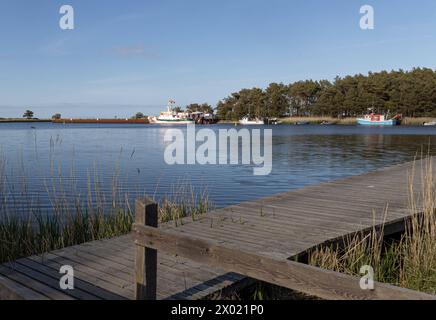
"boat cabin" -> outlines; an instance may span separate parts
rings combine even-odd
[[[383,115],[371,113],[371,114],[364,115],[364,119],[369,121],[376,122],[385,121],[386,119],[385,115]]]

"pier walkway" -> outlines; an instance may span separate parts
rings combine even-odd
[[[390,234],[404,229],[404,221],[414,214],[409,208],[409,179],[415,165],[414,190],[421,191],[421,160],[415,164],[411,163],[396,165],[366,174],[312,186],[212,211],[195,221],[189,218],[174,222],[159,225],[158,229],[172,234],[204,240],[221,247],[263,257],[272,261],[286,261],[293,256],[302,254],[319,245],[337,241],[348,235],[380,225],[386,220],[385,233]],[[121,237],[87,243],[20,260],[0,266],[0,298],[47,299],[135,299],[135,255],[137,251],[133,233]],[[157,251],[157,287],[156,298],[161,299],[201,299],[220,296],[225,290],[236,290],[250,281],[247,277],[212,264],[205,264],[179,255]],[[64,291],[59,288],[60,268],[63,264],[73,266],[75,274],[75,289]]]

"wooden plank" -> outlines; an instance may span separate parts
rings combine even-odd
[[[93,285],[87,281],[82,280],[77,274],[75,274],[74,283],[74,287],[80,291],[85,292],[93,296],[86,300],[102,299],[107,300],[124,300],[124,298],[120,296],[110,292],[102,289]],[[24,265],[35,270],[38,270],[46,275],[51,277],[59,281],[61,275],[59,273],[59,269],[47,265],[42,262],[38,262],[34,260],[28,258],[24,258],[17,261],[17,263]]]
[[[48,297],[37,292],[29,288],[9,279],[5,277],[0,276],[0,300],[48,300]]]
[[[204,266],[191,260],[176,256],[161,254],[158,260],[159,266],[164,265],[170,268],[174,268],[186,270],[192,270],[194,273],[193,278],[204,281],[207,279],[215,277],[221,275],[223,271],[213,266],[209,266],[206,270]],[[108,245],[112,248],[117,247],[117,248],[122,256],[126,261],[132,261],[133,254],[129,256],[128,250],[130,246],[130,242],[134,245],[134,238],[129,236],[129,244],[126,243],[126,239],[122,239],[116,238],[110,240],[106,240]],[[225,276],[234,281],[239,281],[243,278],[241,276],[234,273],[229,273]],[[159,277],[163,275],[158,273]],[[105,245],[104,248],[108,248]]]
[[[68,264],[73,266],[75,271],[75,276],[86,281],[96,287],[116,295],[122,297],[121,299],[134,299],[133,281],[131,281],[130,288],[125,286],[126,282],[124,282],[121,284],[114,284],[111,276],[97,270],[95,270],[90,267],[49,253],[45,255],[43,259],[38,256],[29,257],[29,259],[39,262],[43,261],[44,264],[58,269],[63,265]]]
[[[323,229],[314,234],[310,231],[316,228],[312,225],[304,228],[290,228],[286,231],[286,226],[272,228],[268,227],[266,222],[263,224],[252,225],[248,222],[243,225],[229,222],[213,228],[208,227],[204,228],[199,223],[186,225],[180,228],[176,228],[168,229],[185,234],[191,234],[196,236],[219,241],[228,245],[243,246],[246,250],[255,251],[268,251],[276,254],[281,253],[287,258],[302,251],[310,244],[317,244],[320,239],[331,238],[339,236],[350,231],[345,229],[343,232],[327,232]]]
[[[343,274],[318,268],[287,260],[280,260],[262,256],[252,253],[225,247],[214,242],[182,235],[178,233],[161,230],[141,225],[134,224],[135,243],[145,247],[150,247],[168,253],[177,254],[201,263],[215,265],[231,272],[236,272],[252,278],[271,283],[325,299],[418,299],[435,300],[436,296],[434,296],[381,283],[376,283],[376,289],[372,291],[360,289],[359,284],[360,279]]]
[[[242,280],[242,277],[234,274],[223,274],[223,270],[213,271],[213,266],[206,270],[201,266],[190,261],[186,260],[182,260],[178,257],[174,257],[170,260],[168,256],[161,254],[158,260],[158,289],[159,293],[167,293],[167,296],[173,298],[178,297],[188,299],[200,299],[216,292],[224,289]],[[75,247],[79,250],[86,250],[86,246],[91,247],[94,254],[104,256],[112,261],[132,267],[133,265],[133,254],[129,255],[125,250],[131,246],[127,244],[121,247],[114,241],[109,241],[111,249],[107,246],[98,243],[86,244]],[[133,268],[125,270],[133,277]],[[101,246],[99,250],[95,250],[94,246]],[[133,238],[131,240],[133,245]]]
[[[128,279],[121,272],[121,270],[114,270],[113,268],[109,268],[103,264],[99,264],[94,261],[90,261],[87,256],[86,258],[75,255],[70,255],[65,253],[61,254],[57,253],[58,254],[51,253],[50,261],[54,261],[62,264],[66,264],[71,265],[77,270],[85,272],[89,275],[95,278],[94,283],[100,283],[102,284],[107,283],[120,290],[118,293],[122,292],[123,289],[127,289],[127,285],[132,285],[134,284],[129,282],[133,279]]]
[[[74,300],[74,298],[70,296],[43,283],[31,277],[16,270],[7,267],[3,265],[0,268],[0,275],[13,281],[22,286],[28,287],[40,294],[46,296],[50,299],[57,300]]]
[[[271,217],[271,212],[264,212],[268,216],[261,217],[254,214],[250,215],[244,212],[241,208],[237,213],[241,215],[250,227],[254,237],[255,236],[261,236],[262,233],[273,232],[273,238],[279,241],[296,239],[296,244],[299,240],[305,242],[309,239],[317,239],[329,237],[335,237],[339,235],[349,234],[354,231],[358,231],[374,225],[374,224],[381,224],[384,220],[383,218],[364,221],[354,224],[347,224],[348,228],[339,228],[345,219],[329,220],[329,223],[325,222],[325,217],[320,216],[320,220],[314,219],[313,218],[312,223],[307,222],[302,224],[295,220],[300,219],[296,216],[291,216],[288,223],[284,217],[283,220],[277,220]],[[221,223],[225,229],[232,229],[232,224],[225,222],[226,223]],[[326,228],[326,225],[332,225],[336,224],[337,228]],[[185,230],[195,228],[191,225],[190,227],[184,226]],[[243,238],[237,232],[234,237]],[[244,231],[241,226],[241,232],[245,232]],[[304,210],[301,215],[305,215]],[[271,239],[271,237],[267,237],[267,239]]]
[[[45,285],[66,295],[73,297],[74,299],[89,300],[94,300],[98,299],[95,296],[76,288],[72,290],[64,290],[60,288],[60,282],[59,284],[60,277],[57,279],[53,277],[49,276],[42,272],[38,269],[34,269],[22,264],[15,262],[10,264],[11,269],[29,277]]]
[[[135,258],[135,274],[136,286],[135,292],[136,300],[156,300],[157,284],[157,251],[153,249],[137,246]],[[135,207],[135,219],[136,223],[156,228],[158,223],[158,209],[156,203],[149,199],[145,199],[141,200],[137,200]]]
[[[134,264],[134,255],[124,254],[124,251],[119,251],[115,254],[107,252],[108,248],[105,247],[100,250],[96,252],[94,250],[94,254],[102,256],[127,268],[122,269],[130,276],[134,277],[134,272],[133,268]],[[167,268],[165,264],[158,260],[159,281],[163,279],[178,282],[176,281],[182,282],[177,277],[173,277],[174,275],[178,276],[182,275],[180,268],[184,264],[174,264],[171,268]],[[208,279],[208,277],[212,277],[217,276],[212,273],[206,272],[201,272],[203,273],[200,277],[200,279],[196,279],[196,273],[200,270],[196,270],[190,266],[187,269],[183,268],[183,271],[188,271],[189,274],[185,273],[184,275],[188,277],[189,281],[194,280],[199,280],[204,281]],[[80,250],[87,250],[81,246],[83,248],[77,248]]]
[[[114,284],[120,286],[124,286],[126,282],[131,280],[123,271],[126,267],[113,262],[107,259],[99,257],[89,253],[77,250],[74,246],[70,248],[66,248],[61,252],[53,252],[53,254],[66,259],[70,260],[78,264],[84,265],[88,267],[93,270],[96,275],[100,273],[106,278]]]

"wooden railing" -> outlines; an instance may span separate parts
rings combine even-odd
[[[157,282],[157,250],[149,247],[150,246],[142,246],[136,245],[135,268],[135,275],[136,281],[135,294],[137,299],[146,300],[156,300]],[[154,228],[158,228],[158,207],[156,203],[146,199],[145,201],[137,200],[135,204],[135,226],[146,226]]]
[[[375,290],[364,290],[360,288],[360,279],[349,275],[322,269],[293,261],[277,259],[224,246],[215,241],[188,236],[176,231],[158,229],[158,205],[150,200],[136,200],[136,218],[133,226],[136,248],[135,272],[136,280],[136,300],[155,300],[157,283],[157,250],[167,254],[180,256],[205,265],[212,265],[222,269],[227,272],[234,272],[252,278],[294,290],[324,299],[354,299],[411,300],[436,300],[435,296],[382,283],[375,282]]]

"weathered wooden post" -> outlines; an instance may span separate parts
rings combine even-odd
[[[138,245],[136,246],[135,267],[135,275],[136,287],[135,292],[136,300],[156,300],[157,280],[157,250],[144,247]],[[158,205],[150,199],[146,198],[136,200],[135,209],[135,222],[138,224],[158,228]]]

